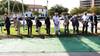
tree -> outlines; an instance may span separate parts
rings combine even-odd
[[[51,10],[49,10],[48,13],[48,15],[53,16],[55,12]]]
[[[39,11],[34,11],[33,14],[34,15],[38,16],[42,13],[37,12]]]
[[[100,8],[96,8],[96,14],[100,15]]]
[[[78,8],[75,8],[71,10],[70,13],[72,15],[80,13],[77,11],[79,11]]]
[[[93,7],[89,9],[90,14],[91,13],[95,13],[99,15],[100,15],[100,8],[98,7]]]
[[[92,7],[88,10],[92,13],[96,13],[97,8],[96,7]]]
[[[80,8],[73,8],[70,12],[71,15],[84,13],[84,12],[88,12],[88,8],[84,8],[78,7]]]
[[[84,8],[78,7],[80,8],[75,8],[70,11],[70,13],[71,15],[85,13],[83,12],[93,13],[100,14],[100,8],[96,7],[91,7],[93,8],[89,7],[91,8]]]
[[[17,2],[13,1],[10,0],[10,11],[13,12],[11,11],[16,12],[22,12],[22,3],[21,3],[17,1],[15,1]],[[8,4],[7,0],[2,0],[0,4],[0,14],[4,14],[5,10],[7,10],[8,6]],[[24,3],[24,10],[27,10],[27,7]],[[14,5],[16,3],[15,7]],[[14,6],[14,10],[13,7],[13,5]]]
[[[51,15],[52,16],[55,12],[59,12],[57,13],[60,14],[63,12],[68,12],[68,8],[63,8],[65,7],[58,5],[56,5],[52,7],[51,8],[49,11],[49,15]]]

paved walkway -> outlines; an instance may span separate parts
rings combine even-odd
[[[71,52],[67,53],[0,53],[0,56],[100,56],[100,53],[98,52],[99,53],[95,52]]]
[[[44,39],[38,38],[27,38],[21,39],[17,38],[9,39],[4,39],[0,40],[0,50],[1,54],[3,52],[28,52],[39,53],[43,52],[44,53],[53,53],[58,52],[56,53],[63,52],[91,52],[89,51],[93,52],[98,51],[99,53],[100,49],[100,40],[99,36],[91,36],[93,37],[89,36],[91,37],[87,36],[88,37],[82,36],[76,36],[78,37],[69,38],[71,37],[67,38],[68,37],[63,38],[65,37],[61,38],[63,37],[57,38],[48,38]]]

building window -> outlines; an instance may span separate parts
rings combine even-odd
[[[38,11],[38,9],[35,9],[35,11]]]
[[[44,18],[44,13],[43,16]]]
[[[42,11],[43,13],[43,8]]]
[[[42,17],[42,14],[41,15]]]
[[[42,14],[40,15],[43,17],[46,15]]]

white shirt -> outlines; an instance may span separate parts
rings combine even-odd
[[[21,19],[21,16],[19,15],[17,15],[17,18],[18,22],[20,17]]]
[[[89,19],[90,18],[86,15],[83,15],[82,18],[83,21],[88,21]]]
[[[93,22],[96,22],[94,21],[95,17],[96,16],[93,16]]]
[[[53,19],[55,24],[59,24],[59,20],[60,22],[59,17],[60,16],[53,16]]]

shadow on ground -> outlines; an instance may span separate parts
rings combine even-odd
[[[99,33],[97,34],[93,34],[89,33],[85,34],[80,33],[78,34],[66,34],[66,37],[65,35],[62,31],[62,33],[59,37],[58,35],[60,41],[62,45],[66,50],[66,52],[100,52],[100,34]]]

